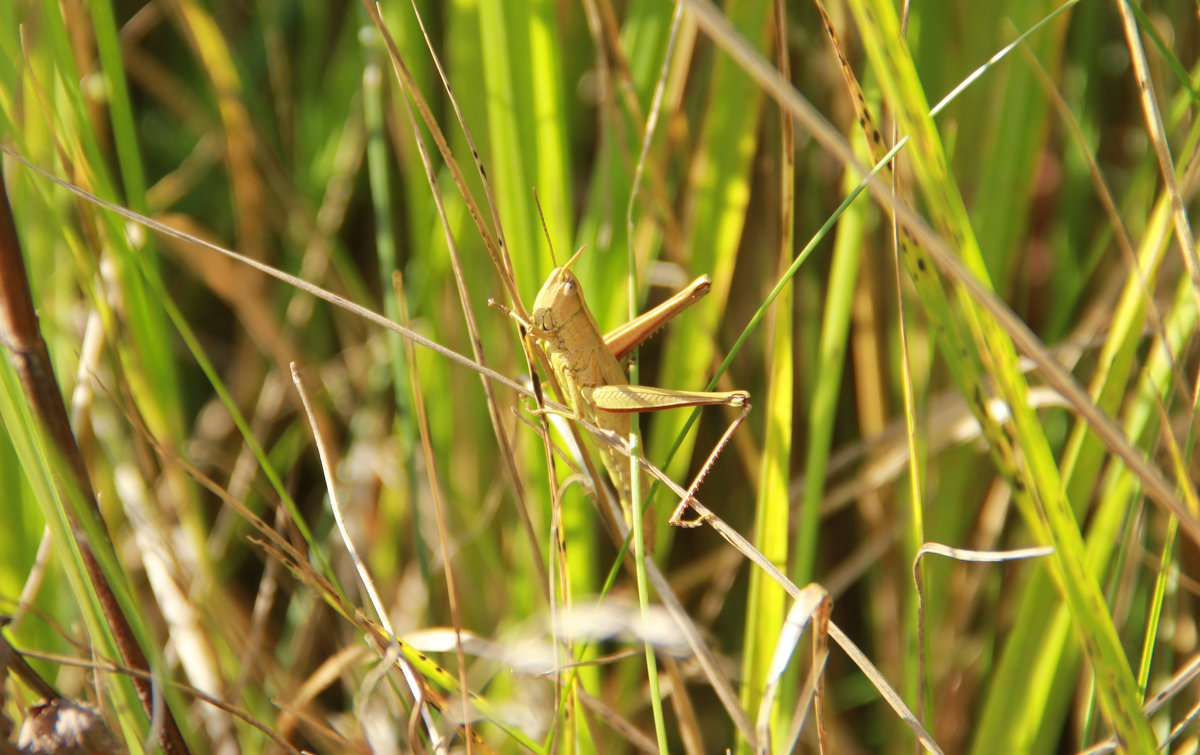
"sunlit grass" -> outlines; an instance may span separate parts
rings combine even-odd
[[[829,11],[884,138],[901,123],[900,200],[926,220],[899,232],[933,248],[895,252],[889,202],[846,160],[875,164],[816,9],[790,3],[779,36],[768,0],[731,0],[721,11],[770,67],[785,36],[793,85],[834,127],[835,145],[795,109],[795,143],[767,78],[734,50],[735,36],[667,3],[425,2],[419,9],[488,179],[485,185],[409,3],[385,6],[382,20],[413,80],[401,85],[383,33],[360,5],[104,5],[83,10],[22,1],[0,6],[0,140],[15,153],[95,195],[255,259],[381,314],[520,383],[530,370],[513,321],[486,302],[514,303],[492,255],[508,254],[526,308],[554,263],[587,246],[575,267],[602,330],[652,305],[696,275],[712,276],[712,292],[639,352],[636,379],[663,387],[702,391],[732,353],[713,390],[748,389],[755,408],[699,489],[699,500],[779,567],[773,574],[712,531],[665,526],[679,497],[657,484],[654,557],[695,630],[683,632],[666,596],[642,589],[590,475],[558,421],[544,445],[532,399],[494,382],[492,404],[473,371],[425,348],[408,358],[402,336],[239,262],[136,226],[5,158],[5,175],[43,333],[112,538],[111,574],[194,751],[260,751],[281,745],[326,752],[465,744],[460,724],[469,689],[472,749],[608,752],[654,747],[693,752],[787,746],[813,657],[808,628],[781,680],[772,664],[798,586],[814,581],[832,593],[834,621],[882,673],[870,677],[833,640],[824,674],[823,723],[833,750],[912,752],[914,735],[880,693],[886,679],[945,752],[1053,752],[1082,750],[1119,731],[1134,751],[1182,720],[1186,704],[1142,716],[1140,706],[1195,654],[1188,554],[1194,542],[1194,342],[1198,299],[1135,81],[1121,16],[1113,5],[1082,2],[1037,28],[926,121],[929,107],[1055,9],[943,3],[913,7],[904,46],[889,23],[890,5],[863,1]],[[20,621],[7,635],[19,651],[66,654],[101,666],[89,676],[56,659],[33,662],[65,695],[97,704],[124,745],[139,752],[152,727],[132,693],[73,547],[56,476],[61,474],[8,359],[0,383],[0,486],[9,502],[0,543],[0,597]],[[1143,38],[1185,212],[1194,204],[1195,84],[1182,79],[1196,49],[1190,5],[1137,16],[1157,33]],[[689,410],[641,415],[641,453],[685,487],[735,412],[708,408],[681,442]],[[335,527],[313,435],[331,452],[339,503],[407,658],[399,664]],[[1001,563],[922,559],[920,616],[912,560],[927,541],[986,552],[1050,544],[1054,555]],[[1064,395],[993,301],[1003,301],[1090,398],[1089,408]],[[34,694],[17,682],[4,685],[5,715],[21,722]],[[458,168],[446,160],[411,94],[420,92]],[[954,282],[946,251],[999,299]],[[290,379],[294,362],[315,403],[311,426]],[[413,678],[425,680],[426,718],[413,718]],[[1086,414],[1092,404],[1121,431],[1115,439]],[[1119,451],[1150,461],[1154,480],[1121,460]],[[818,748],[810,707],[800,747]],[[1175,503],[1193,519],[1173,520],[1158,483]],[[199,700],[196,689],[233,707],[238,717]]]

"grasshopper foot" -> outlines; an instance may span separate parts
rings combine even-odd
[[[685,513],[690,509],[694,499],[690,495],[678,505],[669,520],[670,525],[683,528],[695,528],[700,526],[706,522],[711,516],[707,513],[697,513],[694,518],[686,519],[684,517]]]

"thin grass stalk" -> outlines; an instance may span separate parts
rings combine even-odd
[[[931,93],[953,88],[958,97],[937,121],[949,155],[948,163],[971,203],[972,222],[1005,222],[999,208],[1006,202],[1016,210],[1013,223],[981,241],[989,270],[1028,328],[1011,327],[1002,314],[996,314],[1021,351],[1033,354],[1042,368],[1021,365],[1036,392],[1030,396],[1060,466],[1063,486],[1079,520],[1087,523],[1085,550],[1089,561],[1097,563],[1096,580],[1111,608],[1126,647],[1137,647],[1144,631],[1156,621],[1162,626],[1186,628],[1191,600],[1186,594],[1165,598],[1160,616],[1141,617],[1154,577],[1147,569],[1139,569],[1138,552],[1156,552],[1167,520],[1158,508],[1145,508],[1142,481],[1157,503],[1189,480],[1165,474],[1161,444],[1180,436],[1187,421],[1186,397],[1193,381],[1178,371],[1188,352],[1186,327],[1191,293],[1173,301],[1179,258],[1170,259],[1146,282],[1143,269],[1120,267],[1120,259],[1110,252],[1113,233],[1097,222],[1087,169],[1072,147],[1064,160],[1056,151],[1060,131],[1044,114],[1028,123],[1012,123],[1018,109],[999,119],[989,115],[1003,102],[1004,83],[1027,81],[1007,94],[1009,102],[1020,92],[1029,97],[1028,74],[1020,68],[1024,60],[1008,57],[1005,47],[986,64],[956,84],[970,57],[985,54],[1008,36],[996,8],[967,8],[942,0],[916,8],[912,42],[923,87]],[[271,700],[280,700],[287,713],[280,718],[279,734],[308,737],[310,749],[337,751],[362,743],[361,734],[334,733],[309,716],[350,712],[351,707],[305,692],[273,696],[271,689],[301,689],[306,669],[318,664],[326,670],[339,661],[324,662],[315,643],[357,641],[358,628],[375,641],[381,636],[339,598],[321,575],[311,570],[297,538],[299,550],[286,548],[288,540],[274,541],[259,529],[250,534],[267,539],[264,547],[246,547],[240,536],[256,516],[234,505],[248,499],[251,507],[270,497],[247,447],[238,439],[236,431],[222,428],[222,436],[211,435],[212,425],[191,411],[203,405],[205,420],[226,414],[201,375],[186,355],[181,363],[174,353],[182,341],[169,332],[171,325],[161,318],[171,338],[158,345],[174,359],[188,390],[165,390],[164,407],[150,406],[150,393],[145,388],[147,371],[139,368],[119,290],[96,285],[83,286],[97,311],[94,321],[103,319],[105,336],[117,346],[117,360],[82,359],[78,382],[96,374],[107,389],[80,406],[77,413],[94,423],[95,434],[73,422],[102,500],[125,478],[106,474],[105,458],[126,462],[115,471],[124,473],[135,465],[129,464],[129,449],[140,452],[136,468],[153,490],[173,490],[185,467],[179,456],[221,440],[221,449],[232,447],[239,460],[228,466],[221,457],[196,456],[198,465],[221,477],[221,469],[233,469],[224,492],[219,488],[179,507],[193,538],[206,534],[206,510],[219,511],[209,547],[255,570],[266,552],[267,567],[282,567],[273,596],[260,590],[256,615],[268,634],[254,634],[254,645],[273,638],[272,627],[291,639],[277,653],[255,653],[236,646],[241,639],[210,623],[206,628],[222,661],[217,670],[230,668],[235,657],[238,676],[246,681],[247,703],[265,723],[279,712]],[[591,248],[585,285],[598,308],[617,318],[630,300],[646,296],[649,276],[675,275],[680,268],[694,273],[711,271],[689,263],[682,230],[688,223],[673,223],[675,210],[690,213],[686,196],[678,188],[687,176],[687,156],[701,157],[696,149],[713,62],[728,53],[730,35],[706,36],[709,25],[688,21],[674,57],[663,110],[665,124],[651,149],[640,214],[631,234],[618,219],[627,195],[635,151],[628,135],[637,133],[657,58],[661,56],[662,27],[653,24],[678,7],[693,7],[693,1],[615,9],[607,0],[595,0],[582,11],[579,6],[559,4],[555,28],[563,57],[559,84],[568,104],[568,123],[560,129],[570,134],[570,154],[576,171],[564,198],[581,215],[576,237]],[[262,27],[258,17],[215,15],[244,87],[262,86],[262,96],[249,102],[256,150],[254,166],[272,191],[263,215],[270,234],[268,252],[282,253],[278,265],[355,301],[369,301],[377,295],[364,285],[360,271],[371,238],[357,229],[371,212],[363,191],[365,178],[356,168],[348,168],[353,198],[348,223],[339,231],[337,222],[318,231],[311,209],[330,177],[334,133],[346,113],[360,108],[362,47],[377,44],[370,33],[363,34],[352,19],[340,20],[335,13],[307,8],[302,11],[272,8]],[[911,679],[903,670],[913,649],[896,649],[889,657],[883,644],[902,635],[882,637],[879,621],[871,616],[886,595],[890,568],[879,556],[899,555],[898,539],[911,534],[886,520],[858,545],[847,547],[834,539],[871,521],[869,495],[880,494],[884,515],[891,519],[890,501],[903,499],[905,486],[897,472],[907,463],[929,462],[928,504],[938,515],[927,522],[931,539],[992,550],[1029,536],[1020,518],[1012,518],[1005,490],[1016,477],[995,475],[1004,459],[982,459],[964,440],[979,439],[979,431],[971,427],[967,407],[942,411],[941,407],[958,398],[955,391],[922,399],[922,392],[944,385],[947,378],[943,361],[929,345],[943,323],[935,318],[923,329],[921,307],[911,316],[911,290],[897,292],[909,298],[907,326],[913,326],[906,352],[911,349],[914,403],[928,400],[928,413],[918,408],[908,410],[907,420],[929,423],[928,449],[905,450],[901,421],[885,422],[877,426],[888,433],[878,439],[860,423],[857,436],[841,421],[834,426],[838,442],[848,443],[830,455],[835,467],[828,472],[829,500],[823,505],[821,538],[830,545],[828,558],[819,561],[831,590],[842,602],[839,613],[867,619],[855,627],[870,649],[871,661],[894,679]],[[996,701],[991,695],[986,701],[978,693],[994,679],[999,693],[1004,680],[994,663],[1019,656],[1021,642],[1038,635],[1025,631],[1023,623],[1032,619],[1055,630],[1046,634],[1047,653],[1025,655],[1023,687],[1009,686],[1008,697],[1018,699],[1007,728],[1013,732],[1033,731],[1036,741],[1022,740],[1034,751],[1088,746],[1088,736],[1105,736],[1095,692],[1078,688],[1079,649],[1071,650],[1074,634],[1069,618],[1060,626],[1052,610],[1062,598],[1037,565],[1011,567],[998,583],[995,568],[972,567],[969,570],[931,563],[925,590],[932,656],[928,656],[935,707],[929,714],[939,722],[938,743],[946,751],[962,751],[976,735],[985,751],[1025,751],[1022,747],[1008,747],[1015,739],[984,739],[974,723],[982,722],[984,708]],[[289,323],[307,322],[301,359],[318,368],[347,424],[347,460],[361,459],[364,450],[383,462],[372,492],[355,485],[356,502],[374,503],[381,515],[372,521],[372,568],[380,568],[381,588],[393,588],[399,598],[394,615],[402,615],[411,594],[401,588],[425,589],[413,604],[412,616],[445,613],[425,595],[445,600],[438,585],[421,585],[412,551],[417,534],[410,530],[405,507],[396,505],[404,496],[406,479],[417,479],[395,457],[415,444],[416,433],[397,439],[381,435],[378,428],[390,423],[393,402],[386,396],[385,336],[377,328],[321,305],[311,310],[315,316]],[[456,511],[463,526],[453,541],[459,548],[454,555],[467,578],[484,584],[486,573],[506,574],[504,587],[481,592],[480,599],[464,607],[464,624],[496,628],[493,641],[484,643],[498,649],[514,636],[544,638],[540,626],[530,622],[537,601],[535,577],[516,565],[528,557],[528,546],[513,521],[504,480],[492,473],[500,460],[482,423],[483,396],[471,390],[475,379],[440,357],[422,362],[422,376],[467,399],[449,407],[440,401],[429,402],[433,448],[445,448],[449,439],[463,473],[446,480],[449,500],[466,502]],[[219,211],[213,214],[212,233],[232,235],[236,220],[226,207],[230,181],[218,137],[198,137],[204,131],[223,134],[214,97],[211,95],[213,74],[191,69],[207,65],[187,41],[168,50],[162,42],[179,38],[186,25],[163,22],[149,6],[120,31],[124,58],[140,126],[178,120],[184,128],[156,128],[139,145],[156,172],[166,165],[175,165],[150,191],[150,207],[171,212],[172,224],[194,212],[200,202]],[[1046,40],[1061,37],[1060,27],[1034,38],[1026,36],[1035,47],[1052,50],[1050,87],[1062,86],[1064,100],[1080,121],[1086,151],[1096,153],[1099,174],[1115,167],[1113,186],[1121,192],[1110,205],[1139,242],[1144,234],[1159,235],[1158,217],[1151,218],[1158,177],[1153,154],[1131,152],[1143,132],[1133,77],[1101,63],[1096,44],[1119,50],[1122,44],[1115,7],[1069,2],[1060,8],[1074,7],[1069,15],[1046,15],[1060,20],[1070,42],[1065,48]],[[61,138],[63,163],[75,182],[87,184],[86,173],[115,160],[111,148],[82,145],[71,129],[59,126],[50,134],[42,123],[59,122],[71,112],[73,96],[90,123],[105,123],[104,102],[98,98],[100,75],[89,49],[91,30],[85,13],[83,21],[71,20],[70,39],[58,40],[82,62],[61,67],[64,77],[53,73],[49,44],[39,35],[48,25],[24,24],[24,40],[29,43],[27,70],[36,70],[42,82],[32,83],[33,76],[22,72],[17,85],[9,61],[20,61],[19,53],[0,61],[0,111],[21,123],[3,125],[19,151],[31,155],[46,155],[47,138]],[[197,299],[211,300],[214,293],[231,308],[196,328],[206,346],[216,344],[210,354],[244,406],[253,388],[262,385],[264,399],[249,400],[254,406],[249,424],[275,469],[295,470],[287,483],[304,485],[313,475],[312,459],[298,454],[305,432],[289,409],[266,397],[278,381],[270,365],[277,349],[255,349],[263,340],[250,321],[252,312],[221,292],[208,275],[167,278],[168,289],[181,310]],[[414,153],[401,116],[384,121],[402,167],[392,188],[401,210],[395,214],[398,235],[409,239],[398,246],[415,287],[410,291],[419,331],[448,346],[466,337],[453,330],[459,324],[449,282],[449,265],[434,220],[430,193],[421,184]],[[702,532],[684,537],[691,553],[674,552],[669,578],[690,615],[679,619],[710,628],[712,634],[696,644],[702,650],[735,649],[747,618],[743,604],[747,571],[739,567],[746,558],[776,581],[778,568],[747,544],[738,541],[730,524],[713,519],[712,528],[737,548],[737,553]],[[608,666],[607,656],[586,671],[605,683],[595,697],[579,694],[574,708],[557,687],[553,696],[563,705],[557,712],[542,704],[547,728],[528,732],[551,748],[570,747],[564,734],[574,717],[578,731],[596,734],[592,743],[605,747],[657,747],[639,728],[650,729],[650,706],[646,704],[646,663],[641,658]],[[75,235],[54,243],[55,257],[32,255],[30,272],[42,300],[47,340],[56,364],[71,358],[73,338],[54,340],[54,327],[62,333],[73,329],[70,307],[78,300],[79,281],[110,282]],[[454,51],[445,55],[451,77],[463,93],[463,116],[472,125],[484,122],[484,61],[479,40],[476,3],[448,3],[430,16],[435,44]],[[445,223],[466,252],[466,288],[477,305],[496,288],[497,276],[488,265],[471,264],[484,245],[503,245],[498,229],[484,228],[475,239],[470,198],[447,192]],[[698,723],[676,722],[666,714],[671,743],[684,727],[692,729],[690,747],[732,746],[737,720],[735,712],[718,711],[707,683],[684,665],[683,680],[674,680],[672,692],[693,692]],[[819,135],[816,141],[799,140],[799,157],[808,171],[796,190],[805,194],[797,204],[803,225],[817,225],[831,201],[837,162],[854,165]],[[14,208],[20,206],[26,248],[45,248],[43,239],[56,237],[44,226],[59,224],[70,235],[76,223],[63,213],[63,195],[40,181],[14,181]],[[871,725],[847,731],[843,715],[827,720],[833,740],[867,748],[908,751],[910,740],[897,724],[908,715],[876,705],[863,709]],[[989,312],[1002,302],[985,290],[978,294],[976,281],[954,264],[952,255],[941,278],[935,267],[944,265],[939,255],[955,250],[926,227],[901,199],[895,213],[905,229],[911,224],[918,239],[932,238],[929,256],[922,259],[934,284],[961,286]],[[806,39],[794,50],[805,65],[797,69],[800,88],[825,112],[842,104],[833,58],[826,58],[820,39]],[[176,411],[184,418],[183,435],[162,433],[164,446],[138,427],[136,416],[126,422],[107,421],[112,408],[134,414],[123,397],[129,393],[146,402],[147,412]],[[483,341],[498,370],[509,377],[523,371],[507,319],[487,316],[480,324],[484,326]],[[815,363],[824,277],[809,270],[801,279],[802,295],[798,297],[806,356]],[[771,264],[747,255],[771,246],[756,244],[767,224],[757,215],[757,224],[739,240],[738,289],[762,291]],[[133,696],[132,684],[108,674],[101,675],[101,692],[110,709],[126,711],[126,738],[130,743],[144,735],[137,703],[126,704]],[[341,683],[356,689],[354,712],[362,716],[369,699],[373,716],[382,711],[384,689],[375,684],[399,677],[383,664],[368,672],[368,684],[361,683],[361,672],[351,667]],[[1152,341],[1145,332],[1146,317],[1132,319],[1117,297],[1122,275],[1141,279],[1142,296],[1162,307],[1159,322],[1151,326]],[[227,591],[240,585],[243,569],[235,574],[213,563],[215,597],[201,596],[195,606],[208,615],[242,607]],[[986,357],[976,375],[983,390],[973,393],[960,387],[956,393],[983,400],[970,406],[978,414],[985,407],[993,412],[992,423],[1011,438],[1007,416],[996,413],[1005,403],[993,397],[993,370]],[[478,688],[485,702],[508,702],[505,696],[519,685],[550,694],[551,680],[535,680],[517,672],[483,682]],[[260,313],[273,320],[280,312],[283,300],[308,301],[308,295],[272,284],[247,286],[243,298],[261,302]],[[1151,20],[1163,30],[1158,52],[1149,49],[1150,66],[1158,65],[1155,54],[1174,68],[1171,45],[1187,50],[1178,22],[1164,13]],[[414,32],[406,3],[386,14],[405,41],[404,54],[415,65],[429,62]],[[86,210],[87,233],[105,243],[121,242],[130,225]],[[880,394],[899,393],[902,367],[875,369],[873,375],[857,375],[864,361],[854,355],[855,374],[864,385],[880,385]],[[777,165],[764,149],[754,148],[753,196],[767,198],[767,184],[777,176]],[[1,408],[21,457],[50,468],[54,462],[24,450],[34,446],[22,440],[21,412],[10,402]],[[1007,186],[1006,180],[1020,185],[1031,164],[1036,165],[1035,191],[988,197],[988,183],[980,177],[1008,172],[994,187]],[[744,431],[734,437],[746,477],[754,477],[760,466],[755,445],[764,440]],[[1187,705],[1163,708],[1160,701],[1155,726],[1172,737],[1188,724]],[[584,560],[610,551],[595,530],[595,514],[582,506],[581,529],[570,535],[596,548]],[[758,369],[754,349],[737,352],[736,363],[753,371],[750,378],[740,378],[762,401],[766,369]],[[429,666],[431,698],[452,706],[461,693],[461,682],[441,678]],[[610,73],[612,94],[602,96],[620,120],[592,118],[602,106],[592,84],[600,68]],[[1081,403],[1070,382],[1084,374],[1090,380],[1111,368],[1124,373],[1103,384],[1103,393],[1094,391],[1097,381]],[[63,591],[53,594],[44,587],[36,598],[40,607],[57,602],[55,618],[87,614],[88,600],[77,607],[62,605]],[[836,652],[830,663],[836,706],[846,703],[846,657]],[[465,649],[475,671],[505,674],[505,661],[471,655],[474,644]],[[432,111],[444,122],[449,110],[446,95],[430,95],[432,76],[420,77]],[[724,481],[717,475],[701,490],[709,502],[746,497],[719,486]],[[822,34],[819,26],[809,26],[811,13],[803,7],[791,9],[793,28],[803,35]],[[1153,669],[1166,669],[1179,663],[1162,640],[1151,647]],[[626,295],[629,263],[625,254],[604,252],[625,246],[636,250],[636,296]],[[736,57],[737,65],[754,77],[752,87],[780,95],[754,67],[753,58]],[[886,176],[868,184],[884,208],[897,206]],[[223,267],[202,255],[183,255],[185,273]],[[766,735],[769,705],[757,710],[759,746],[781,746]],[[1167,137],[1176,155],[1191,153],[1172,118]],[[542,489],[546,465],[535,458],[522,475]],[[339,613],[334,623],[309,620],[323,599]],[[1158,92],[1184,91],[1182,85],[1152,68]],[[451,163],[433,168],[433,174],[442,186],[450,186],[457,169]],[[1097,97],[1096,85],[1115,91],[1114,82],[1129,83],[1125,97]],[[740,296],[730,296],[729,318],[742,319],[753,307],[743,307]],[[334,242],[326,254],[309,255],[308,234],[314,243],[322,236]],[[965,324],[959,301],[950,301],[945,310],[955,328]],[[632,588],[632,559],[627,577],[615,578],[617,601]],[[493,724],[479,721],[480,733],[491,734],[510,750],[512,746]],[[857,407],[842,399],[841,418],[850,419],[852,412],[861,419],[865,393]],[[258,278],[235,265],[226,266],[232,283]],[[1194,537],[1193,523],[1183,518],[1189,506],[1176,492],[1185,536]],[[258,742],[258,733],[236,724],[243,748]],[[152,83],[154,64],[169,63],[165,86]],[[21,50],[15,33],[0,34],[0,42],[9,53]],[[1051,374],[1043,361],[1048,356],[1060,362],[1057,375],[1040,386],[1041,374]],[[743,531],[751,513],[741,506],[729,520]],[[10,552],[10,571],[21,577],[28,561]],[[339,682],[322,682],[313,676],[303,687],[333,690]],[[178,246],[167,243],[171,256],[163,270],[176,270]],[[1183,96],[1168,109],[1171,114],[1191,112]],[[963,327],[963,337],[954,343],[975,351],[977,344]],[[463,136],[450,135],[455,155],[464,155]],[[1154,363],[1139,373],[1131,372],[1130,358]],[[655,349],[647,350],[643,379],[654,367]],[[891,593],[902,602],[912,589],[899,583]],[[1121,460],[1142,459],[1158,476],[1144,477],[1145,468]],[[963,647],[983,648],[968,661],[956,651]],[[894,334],[879,352],[896,357]],[[761,409],[746,427],[761,428],[766,418]],[[132,606],[145,590],[117,596]],[[1070,712],[1079,709],[1078,726],[1063,726]],[[114,306],[105,310],[102,297],[118,290]],[[228,318],[246,325],[229,330],[218,328]],[[1114,434],[1104,416],[1119,418],[1122,426]],[[319,541],[329,521],[312,522]],[[945,692],[947,679],[961,679],[953,694]],[[47,574],[62,584],[61,572],[51,563]],[[51,91],[76,89],[80,95],[48,96]],[[1013,7],[1015,13],[1044,12],[1028,5]],[[470,189],[480,198],[479,181],[468,175]],[[1024,595],[1028,594],[1036,609],[1024,614]],[[438,536],[430,530],[422,534],[428,548]],[[348,649],[336,655],[348,659],[365,657]],[[37,5],[16,12],[36,19]],[[481,163],[492,164],[485,138]],[[969,728],[955,730],[948,722],[967,721]],[[844,502],[859,497],[858,510],[844,507]],[[32,472],[25,487],[33,491],[37,474]],[[1166,417],[1172,425],[1172,436],[1163,436]],[[26,503],[40,529],[42,516]],[[293,568],[305,583],[292,579],[285,570]],[[995,270],[1017,270],[1021,275],[1007,277]],[[1101,418],[1095,433],[1081,430]],[[577,568],[579,550],[573,550],[571,569]],[[637,719],[607,706],[626,707]],[[1044,110],[1040,102],[1023,102],[1034,110]],[[63,518],[52,506],[45,518]],[[165,499],[169,517],[177,500]],[[546,535],[538,535],[540,550],[546,550]],[[791,487],[798,495],[804,486],[798,479]],[[286,617],[282,623],[274,622],[286,605]],[[325,257],[326,263],[309,265],[314,257]],[[227,342],[237,348],[236,354],[221,348]],[[1036,273],[1050,270],[1053,275],[1041,280]],[[1179,184],[1187,197],[1186,180],[1181,174]],[[523,191],[540,182],[529,177]],[[567,459],[568,475],[579,471]],[[130,372],[109,377],[120,366]],[[68,554],[62,563],[69,567],[75,560]],[[363,493],[376,493],[375,499],[358,498]],[[888,326],[863,327],[880,333]],[[637,689],[636,703],[625,693]],[[653,428],[654,422],[642,420],[642,428]],[[706,583],[705,569],[717,576]],[[564,671],[562,677],[573,678],[576,670]],[[40,114],[28,105],[44,104]],[[1030,338],[1031,331],[1051,346]],[[362,471],[347,464],[340,471]],[[100,155],[95,163],[81,155]],[[813,395],[806,380],[803,395]],[[89,86],[75,87],[80,76]],[[1063,60],[1062,68],[1053,68],[1054,60]],[[95,647],[104,647],[100,631]],[[166,424],[151,417],[152,427]],[[635,650],[641,636],[633,631]],[[1143,29],[1151,22],[1139,15]],[[6,370],[6,384],[16,383]],[[1117,142],[1114,134],[1132,136]],[[103,129],[98,130],[99,141],[105,143]],[[580,750],[591,743],[578,739]],[[662,176],[661,195],[655,179]],[[811,125],[796,116],[805,130]],[[902,618],[886,626],[904,625]],[[588,66],[595,50],[595,68]],[[949,38],[962,44],[944,45]]]
[[[756,500],[753,544],[765,557],[795,577],[795,571],[789,568],[790,503],[788,492],[793,432],[793,405],[796,379],[794,359],[794,287],[789,285],[777,296],[766,330],[770,361],[768,392],[765,403],[766,429]],[[762,571],[751,572],[744,640],[741,703],[749,711],[758,710],[769,684],[777,643],[784,626],[787,596],[780,586],[770,581]],[[794,242],[795,165],[793,120],[787,110],[780,110],[780,159],[778,209],[778,271],[784,272],[790,264]],[[782,1],[776,0],[772,25],[777,67],[786,80],[791,78],[786,14]],[[781,712],[795,707],[797,684],[786,683],[769,716],[770,741],[785,742],[787,722]],[[828,369],[831,379],[840,380],[840,370]]]
[[[79,502],[81,507],[77,512],[71,503],[65,507],[71,530],[91,584],[124,662],[138,671],[149,672],[150,665],[94,549],[99,548],[109,551],[108,561],[114,562],[103,516],[84,460],[69,422],[46,345],[41,334],[5,182],[0,178],[0,303],[0,334],[23,385],[28,400],[35,411],[49,442],[63,462],[70,478],[57,480],[59,494],[64,501]],[[170,709],[161,705],[161,693],[146,677],[134,677],[133,682],[146,715],[160,727],[160,744],[169,755],[191,752]]]
[[[1036,574],[1026,589],[1014,629],[991,678],[974,738],[974,751],[982,754],[995,745],[1044,752],[1050,749],[1056,733],[1047,729],[1046,723],[1066,713],[1072,694],[1071,672],[1079,667],[1079,649],[1068,635],[1065,607],[1057,606],[1047,620],[1046,606],[1054,602],[1052,585],[1045,574]],[[1148,395],[1130,386],[1151,302],[1144,281],[1154,280],[1167,252],[1170,223],[1170,204],[1164,193],[1149,212],[1136,255],[1136,266],[1115,305],[1106,340],[1097,356],[1096,376],[1088,390],[1101,411],[1116,416],[1130,389],[1138,395]],[[1102,487],[1107,450],[1088,422],[1078,421],[1067,441],[1061,462],[1067,499],[1082,502]],[[1100,496],[1087,536],[1089,562],[1097,569],[1110,562],[1128,511],[1129,497],[1110,488]],[[1180,342],[1164,335],[1151,353],[1165,356],[1165,364],[1172,364]],[[1137,439],[1142,433],[1143,425],[1125,423],[1129,438]],[[1187,143],[1200,139],[1200,128],[1193,126]],[[1148,374],[1156,360],[1150,358],[1145,364],[1143,375]],[[1154,380],[1171,380],[1171,368]],[[1153,382],[1155,393],[1167,389],[1163,383]],[[1168,323],[1177,308],[1165,312]],[[1012,689],[1022,689],[1024,694],[1012,695]],[[1076,515],[1086,513],[1081,506]]]
[[[459,701],[464,715],[464,738],[470,753],[475,736],[470,723],[467,671],[467,666],[462,640],[463,626],[459,608],[459,589],[456,583],[453,558],[448,546],[451,535],[447,524],[446,503],[439,477],[439,469],[431,440],[429,424],[416,359],[415,349],[409,341],[403,341],[405,363],[409,368],[408,383],[411,387],[413,406],[415,410],[433,503],[448,603],[455,640],[455,651],[460,689]],[[404,294],[404,280],[398,270],[393,272],[393,288],[395,292],[397,314],[402,322],[409,322],[408,306]]]
[[[429,153],[407,99],[405,99],[405,111],[410,123],[424,170],[424,175],[443,229],[460,303],[469,334],[475,363],[487,367],[478,326],[468,293],[466,279],[440,190],[437,183]],[[518,472],[511,439],[501,420],[501,413],[492,382],[480,376],[486,399],[491,423],[499,445],[505,468],[517,499],[517,510],[530,545],[530,549],[543,593],[553,604],[553,598],[548,575],[530,513],[526,488]],[[414,4],[415,18],[436,70],[456,115],[466,141],[476,159],[475,163],[486,194],[500,249],[505,250],[504,236],[492,195],[491,185],[479,160],[475,143],[447,77],[426,30],[422,19]],[[508,277],[511,278],[511,260],[504,253],[500,259],[508,265]],[[403,76],[397,76],[403,90],[408,86]]]
[[[688,264],[694,269],[708,272],[713,280],[709,294],[688,313],[691,324],[688,335],[670,334],[666,338],[660,384],[675,387],[701,385],[708,382],[720,313],[727,309],[739,245],[746,221],[751,167],[756,148],[763,100],[747,75],[730,59],[721,55],[715,59],[704,106],[684,191],[683,247],[689,250]],[[683,440],[679,455],[670,451],[688,420],[686,416],[663,416],[647,445],[651,460],[671,460],[663,463],[671,477],[683,478],[696,440],[691,435]],[[772,6],[770,0],[736,0],[725,7],[730,19],[752,40],[756,50],[765,49]],[[664,500],[657,502],[660,521],[677,502]]]
[[[1197,254],[1189,218],[1177,176],[1178,167],[1171,152],[1141,39],[1135,15],[1130,4],[1124,0],[1120,0],[1116,3],[1120,13],[1142,103],[1148,133],[1154,146],[1160,173],[1171,201],[1173,223],[1181,254],[1197,300],[1197,308],[1200,309],[1200,259]]]
[[[627,285],[629,322],[637,317],[638,286],[637,281],[637,257],[634,246],[634,209],[651,144],[655,134],[669,71],[669,67],[682,18],[681,9],[677,7],[673,16],[671,30],[664,49],[663,62],[646,123],[640,152],[635,170],[626,214],[627,248],[626,264],[628,268]],[[639,605],[643,619],[648,616],[650,593],[646,570],[647,551],[644,513],[641,507],[640,436],[638,414],[632,413],[628,440],[631,448],[629,500],[633,508],[632,516],[633,549]],[[653,645],[648,640],[644,645],[651,707],[659,751],[667,752],[667,735],[658,676],[658,663]],[[638,384],[639,370],[635,355],[629,369],[630,384]],[[650,508],[652,518],[655,511]]]
[[[1016,348],[995,322],[981,318],[973,303],[964,296],[959,299],[976,333],[984,338],[999,385],[1013,415],[1017,440],[1026,460],[1022,473],[1036,507],[1023,511],[1031,528],[1054,543],[1056,550],[1051,564],[1068,605],[1100,679],[1100,699],[1121,740],[1136,749],[1149,751],[1156,743],[1138,704],[1135,682],[1097,585],[1085,566],[1082,537],[1060,488],[1060,477],[1042,427],[1026,402],[1028,387],[1015,365]],[[954,239],[970,271],[986,286],[986,272],[961,198],[946,167],[940,140],[927,117],[928,110],[916,74],[898,31],[898,21],[893,7],[855,2],[851,4],[875,62],[889,102],[896,108],[901,122],[914,136],[912,155],[916,176],[933,212]]]

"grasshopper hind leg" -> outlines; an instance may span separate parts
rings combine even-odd
[[[685,515],[695,501],[695,495],[696,491],[737,428],[744,420],[750,409],[749,401],[745,401],[741,404],[742,410],[726,430],[699,471],[669,519],[669,523],[673,526],[687,528],[694,528],[704,524],[712,515],[705,511],[698,512],[695,518],[685,519]]]

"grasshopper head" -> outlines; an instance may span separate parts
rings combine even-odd
[[[565,264],[553,270],[535,298],[531,314],[532,323],[535,329],[547,334],[557,332],[573,317],[578,314],[583,307],[583,302],[578,281]]]
[[[586,247],[581,247],[563,266],[555,267],[535,298],[531,316],[532,323],[535,329],[546,335],[557,333],[570,320],[586,308],[580,289],[579,282],[570,270],[571,265],[580,257]]]

